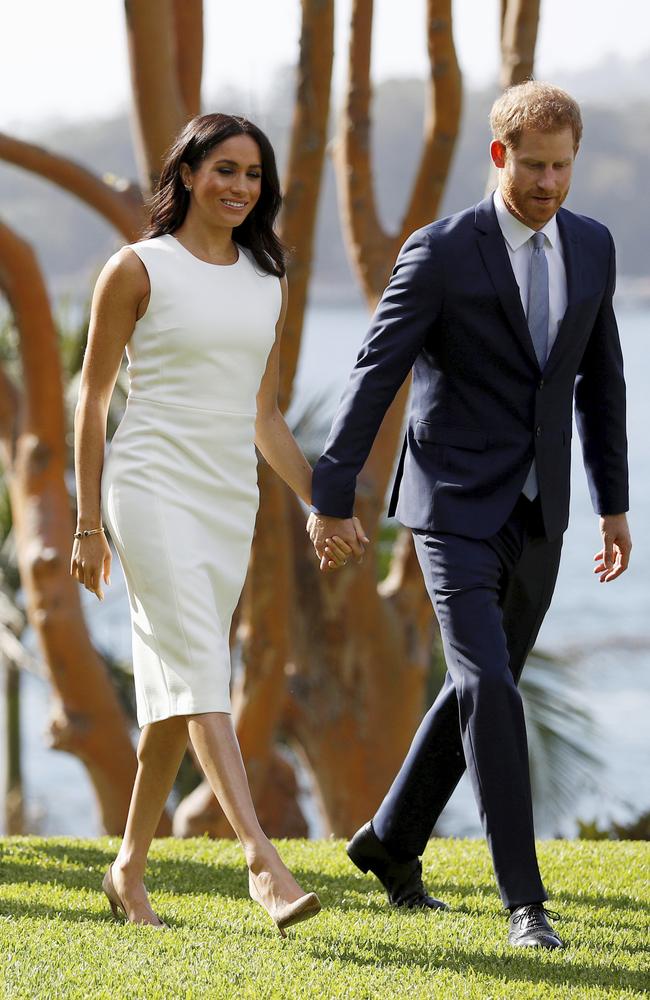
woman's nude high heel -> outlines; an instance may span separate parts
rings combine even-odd
[[[102,884],[102,888],[109,902],[113,915],[116,920],[120,920],[120,910],[128,923],[128,917],[126,909],[115,888],[112,876],[112,863],[104,876]],[[167,926],[160,918],[157,914],[154,914],[160,922],[158,925],[154,924],[150,924],[150,926],[166,928]]]
[[[265,909],[275,924],[281,936],[286,937],[285,928],[311,918],[321,910],[321,906],[318,896],[313,892],[304,895],[292,902],[279,907],[269,907],[263,900],[257,888],[256,877],[253,872],[249,870],[249,893],[252,899]]]

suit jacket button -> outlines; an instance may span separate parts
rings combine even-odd
[[[539,390],[543,389],[543,388],[545,384],[544,379],[541,379],[538,384],[538,386]]]
[[[537,425],[535,433],[537,437],[540,437],[542,433],[542,429],[541,425]]]

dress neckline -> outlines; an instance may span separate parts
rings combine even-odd
[[[190,257],[197,262],[209,267],[220,268],[224,268],[235,267],[241,261],[242,255],[242,251],[238,244],[235,243],[238,255],[236,260],[230,264],[222,264],[206,261],[197,256],[188,249],[172,234],[169,233],[164,235],[170,238],[173,242],[175,246],[179,247],[182,252]]]

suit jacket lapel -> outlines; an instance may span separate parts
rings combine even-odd
[[[554,361],[563,349],[563,345],[571,334],[571,330],[575,304],[579,299],[582,280],[581,269],[581,255],[579,251],[579,238],[573,215],[565,209],[560,209],[557,216],[558,227],[561,240],[566,274],[567,290],[567,307],[557,333],[556,339],[547,360],[546,367]]]
[[[513,273],[505,242],[496,215],[491,194],[477,205],[475,211],[475,224],[477,229],[478,245],[484,264],[489,274],[509,322],[529,358],[537,368],[538,364],[524,311],[518,286]]]

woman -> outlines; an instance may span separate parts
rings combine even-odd
[[[108,262],[97,281],[75,422],[78,517],[70,572],[102,600],[101,582],[109,583],[111,556],[100,517],[100,506],[122,564],[130,597],[134,672],[139,726],[138,767],[123,843],[102,884],[116,917],[120,909],[129,921],[164,926],[150,905],[143,881],[148,849],[189,739],[213,790],[245,851],[251,897],[264,906],[280,930],[316,914],[321,906],[315,893],[304,894],[263,832],[256,817],[230,713],[228,630],[246,573],[258,500],[255,447],[307,505],[311,496],[311,470],[277,407],[279,342],[288,300],[283,248],[272,228],[281,200],[273,150],[265,134],[246,120],[216,113],[192,120],[170,149],[151,208],[151,224],[143,241],[122,249]],[[130,390],[126,410],[102,470],[108,407],[125,347],[129,363]],[[353,549],[333,539],[328,552],[329,569],[345,563]]]

